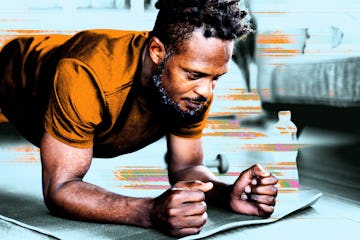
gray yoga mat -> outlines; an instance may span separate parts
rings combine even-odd
[[[131,226],[74,221],[60,218],[50,215],[43,202],[41,188],[41,166],[38,155],[38,149],[27,144],[1,146],[2,156],[0,160],[1,177],[0,186],[0,235],[3,239],[23,234],[29,236],[33,235],[35,239],[138,239],[168,239],[169,237],[153,229],[147,229]],[[320,193],[307,189],[292,190],[280,192],[274,214],[269,218],[263,219],[258,217],[236,214],[224,209],[220,209],[209,206],[208,213],[208,221],[199,235],[189,236],[183,239],[194,239],[206,237],[218,232],[247,225],[262,224],[274,222],[293,212],[311,205],[319,199]],[[107,160],[101,159],[94,159],[86,180],[99,185],[115,192],[124,192],[128,195],[137,196],[157,196],[163,189],[152,190],[141,188],[131,188],[117,185],[113,178],[120,174],[113,169],[125,168],[131,170],[123,170],[122,174],[132,172],[135,176],[140,173],[144,175],[158,173],[158,179],[165,179],[165,171],[155,171],[153,167],[148,167],[147,171],[134,170],[136,166],[123,166],[124,161],[120,159]],[[134,162],[139,156],[147,155],[146,151],[154,151],[153,146],[142,153],[126,156],[127,162]],[[130,179],[126,186],[133,186]],[[156,165],[152,161],[151,166]],[[143,161],[142,165],[147,164]]]
[[[0,209],[1,214],[0,231],[4,230],[4,224],[13,238],[17,234],[23,234],[29,237],[29,234],[21,228],[31,230],[34,239],[139,239],[170,239],[169,237],[153,229],[145,229],[131,226],[108,224],[91,223],[68,220],[55,217],[49,214],[39,198],[32,196],[26,196],[19,194],[13,194],[0,192],[0,199],[1,202]],[[264,224],[274,222],[296,211],[312,205],[317,201],[321,194],[310,190],[302,190],[297,193],[293,193],[281,202],[278,205],[275,212],[271,218],[262,219],[257,217],[235,214],[225,210],[212,207],[209,207],[208,212],[209,218],[204,228],[200,234],[186,237],[182,239],[196,239],[206,237],[219,232],[243,226],[258,224]]]
[[[28,143],[23,141],[14,140],[0,143],[0,239],[138,239],[170,239],[170,237],[156,230],[122,225],[94,223],[69,220],[60,218],[50,215],[43,202],[41,187],[41,166],[39,156],[39,150]],[[211,206],[208,207],[208,221],[200,234],[187,237],[183,239],[194,239],[203,238],[226,230],[239,228],[238,232],[244,226],[273,223],[296,211],[312,205],[318,200],[321,194],[315,191],[307,189],[296,189],[297,171],[295,162],[283,164],[281,162],[273,163],[273,159],[267,157],[268,145],[264,149],[259,149],[254,152],[250,151],[248,155],[236,155],[247,151],[228,152],[227,156],[231,158],[231,165],[228,174],[220,177],[226,181],[232,182],[237,177],[238,171],[253,163],[245,159],[264,160],[262,163],[274,172],[282,171],[278,178],[284,183],[279,194],[275,211],[271,217],[265,219],[257,217],[237,214]],[[165,164],[163,160],[163,152],[165,141],[161,140],[139,152],[112,159],[94,159],[85,180],[101,186],[115,192],[137,197],[146,196],[157,196],[169,186],[166,177]],[[227,141],[227,148],[232,141]],[[238,163],[232,159],[239,159]],[[275,169],[279,166],[282,170]]]

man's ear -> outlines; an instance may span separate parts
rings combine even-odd
[[[164,44],[156,37],[151,37],[150,41],[149,42],[149,53],[150,57],[154,64],[158,65],[159,64],[163,61],[166,55],[166,52]]]

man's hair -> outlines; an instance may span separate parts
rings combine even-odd
[[[157,17],[151,36],[155,36],[159,38],[165,46],[168,54],[178,54],[184,41],[190,38],[195,29],[202,28],[204,37],[208,38],[213,37],[225,40],[234,40],[243,36],[245,36],[252,31],[248,23],[245,21],[246,11],[240,9],[240,0],[158,0],[154,6],[159,10]]]

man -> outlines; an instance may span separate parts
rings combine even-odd
[[[173,236],[180,237],[200,232],[207,219],[205,200],[229,208],[238,213],[265,216],[269,216],[273,212],[277,193],[277,179],[258,165],[245,170],[233,185],[220,182],[203,164],[203,154],[201,140],[201,132],[204,126],[216,83],[220,77],[228,71],[228,63],[231,58],[234,39],[247,33],[247,26],[241,20],[246,14],[238,9],[238,0],[160,0],[155,4],[159,11],[153,32],[95,31],[85,31],[72,36],[41,36],[16,39],[4,46],[0,56],[0,101],[2,111],[25,137],[40,147],[42,166],[44,200],[49,210],[55,215],[74,219],[135,225],[143,227],[153,227]],[[167,153],[168,173],[172,187],[156,198],[134,198],[113,193],[82,180],[89,168],[93,157],[112,157],[137,150],[163,137],[167,138]]]

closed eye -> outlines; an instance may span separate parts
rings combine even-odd
[[[196,72],[192,72],[186,71],[187,78],[190,80],[196,80],[201,78],[207,75],[205,74],[204,74]]]
[[[221,76],[217,76],[213,78],[213,81],[218,81],[219,80]]]
[[[225,73],[222,74],[217,76],[216,75],[213,79],[213,81],[216,81],[220,79]]]
[[[210,75],[205,73],[193,71],[189,71],[185,70],[186,75],[189,80],[197,80],[204,77],[209,77]],[[226,72],[224,73],[213,77],[212,80],[215,81],[219,80],[221,76],[223,76]]]

